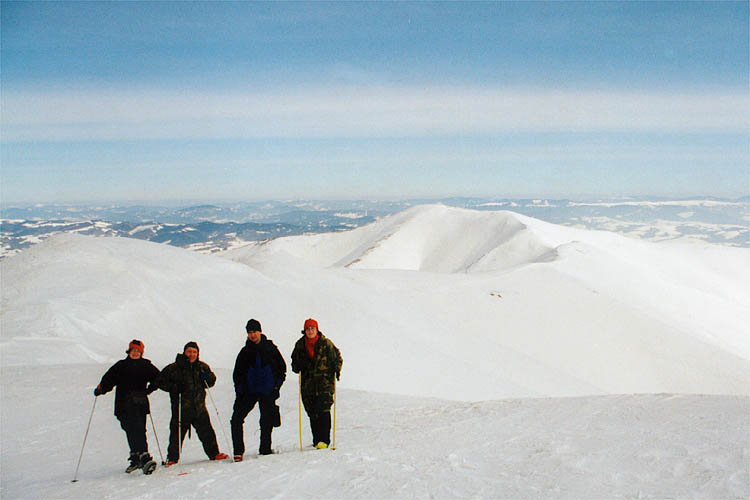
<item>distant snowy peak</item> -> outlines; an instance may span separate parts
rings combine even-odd
[[[283,238],[250,246],[228,253],[227,257],[246,262],[263,253],[283,253],[322,267],[345,267],[359,269],[395,269],[446,273],[498,271],[529,263],[551,261],[557,257],[556,246],[573,240],[574,229],[560,227],[508,211],[485,212],[437,205],[421,205],[381,219],[371,224],[346,232]]]
[[[368,242],[366,250],[353,252],[335,265],[361,269],[397,269],[449,273],[500,270],[532,262],[555,259],[555,249],[543,241],[512,212],[481,212],[435,205],[417,207],[406,211],[400,217],[395,216],[382,221],[385,231],[379,231],[382,236]]]

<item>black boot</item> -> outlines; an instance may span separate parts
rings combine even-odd
[[[268,455],[272,454],[271,441],[272,427],[261,427],[261,433],[259,451],[259,455]]]
[[[155,469],[157,464],[156,463],[148,452],[144,452],[139,455],[140,462],[140,466],[143,470],[143,473],[147,475],[152,473]]]
[[[142,467],[139,456],[140,454],[136,452],[136,453],[131,452],[129,458],[130,462],[129,466],[125,470],[126,473],[130,473]]]

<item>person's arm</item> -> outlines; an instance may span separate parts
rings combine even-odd
[[[335,358],[335,367],[336,379],[339,380],[340,378],[341,371],[343,364],[343,359],[340,350],[331,341],[331,345],[333,349]]]
[[[150,362],[148,366],[149,371],[147,380],[149,383],[146,389],[146,395],[150,394],[158,389],[155,383],[155,381],[160,373],[159,369]]]
[[[286,363],[278,348],[274,345],[273,347],[275,359],[277,389],[280,389],[284,382],[286,377],[286,369],[287,371]]]
[[[120,363],[119,361],[108,369],[103,376],[99,384],[96,388],[94,392],[95,396],[103,395],[112,390],[117,383],[119,377],[120,369]]]
[[[245,378],[246,370],[244,360],[243,349],[238,354],[236,360],[233,372],[233,379],[235,391],[236,394],[240,394],[244,393],[245,382]]]
[[[296,344],[291,356],[292,360],[292,371],[295,373],[299,373],[307,369],[309,364],[309,361],[304,350],[304,346],[301,350]]]
[[[211,371],[210,367],[207,363],[201,362],[201,371],[200,376],[202,380],[209,388],[214,386],[216,382],[216,375]]]
[[[181,385],[177,383],[174,379],[173,374],[173,365],[169,365],[163,369],[155,379],[154,383],[158,388],[170,393],[174,392],[177,393],[181,392]]]

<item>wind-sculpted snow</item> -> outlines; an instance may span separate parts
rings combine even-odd
[[[344,355],[343,388],[473,401],[514,397],[666,392],[670,393],[749,394],[750,350],[746,324],[750,324],[748,250],[707,245],[675,245],[637,241],[614,234],[557,226],[509,212],[489,213],[435,206],[419,207],[347,233],[284,238],[226,253],[224,259],[139,240],[68,235],[56,236],[0,262],[3,287],[0,344],[3,366],[76,363],[109,363],[121,357],[130,338],[143,339],[147,354],[159,367],[169,363],[189,339],[201,344],[201,357],[214,367],[229,369],[245,339],[244,324],[250,316],[260,320],[266,333],[288,357],[306,317],[315,317]]]

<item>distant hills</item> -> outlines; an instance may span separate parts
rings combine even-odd
[[[3,206],[0,212],[0,257],[16,253],[54,234],[77,233],[90,235],[128,237],[163,243],[207,253],[233,248],[251,242],[284,236],[345,231],[365,225],[413,206],[436,202],[448,206],[487,211],[508,210],[557,224],[593,229],[608,230],[635,237],[653,240],[690,239],[731,246],[750,247],[750,199],[733,200],[710,198],[676,200],[634,198],[590,200],[586,201],[538,199],[446,198],[438,200],[398,200],[275,201],[199,204],[183,206],[94,204],[85,205],[37,204]]]

